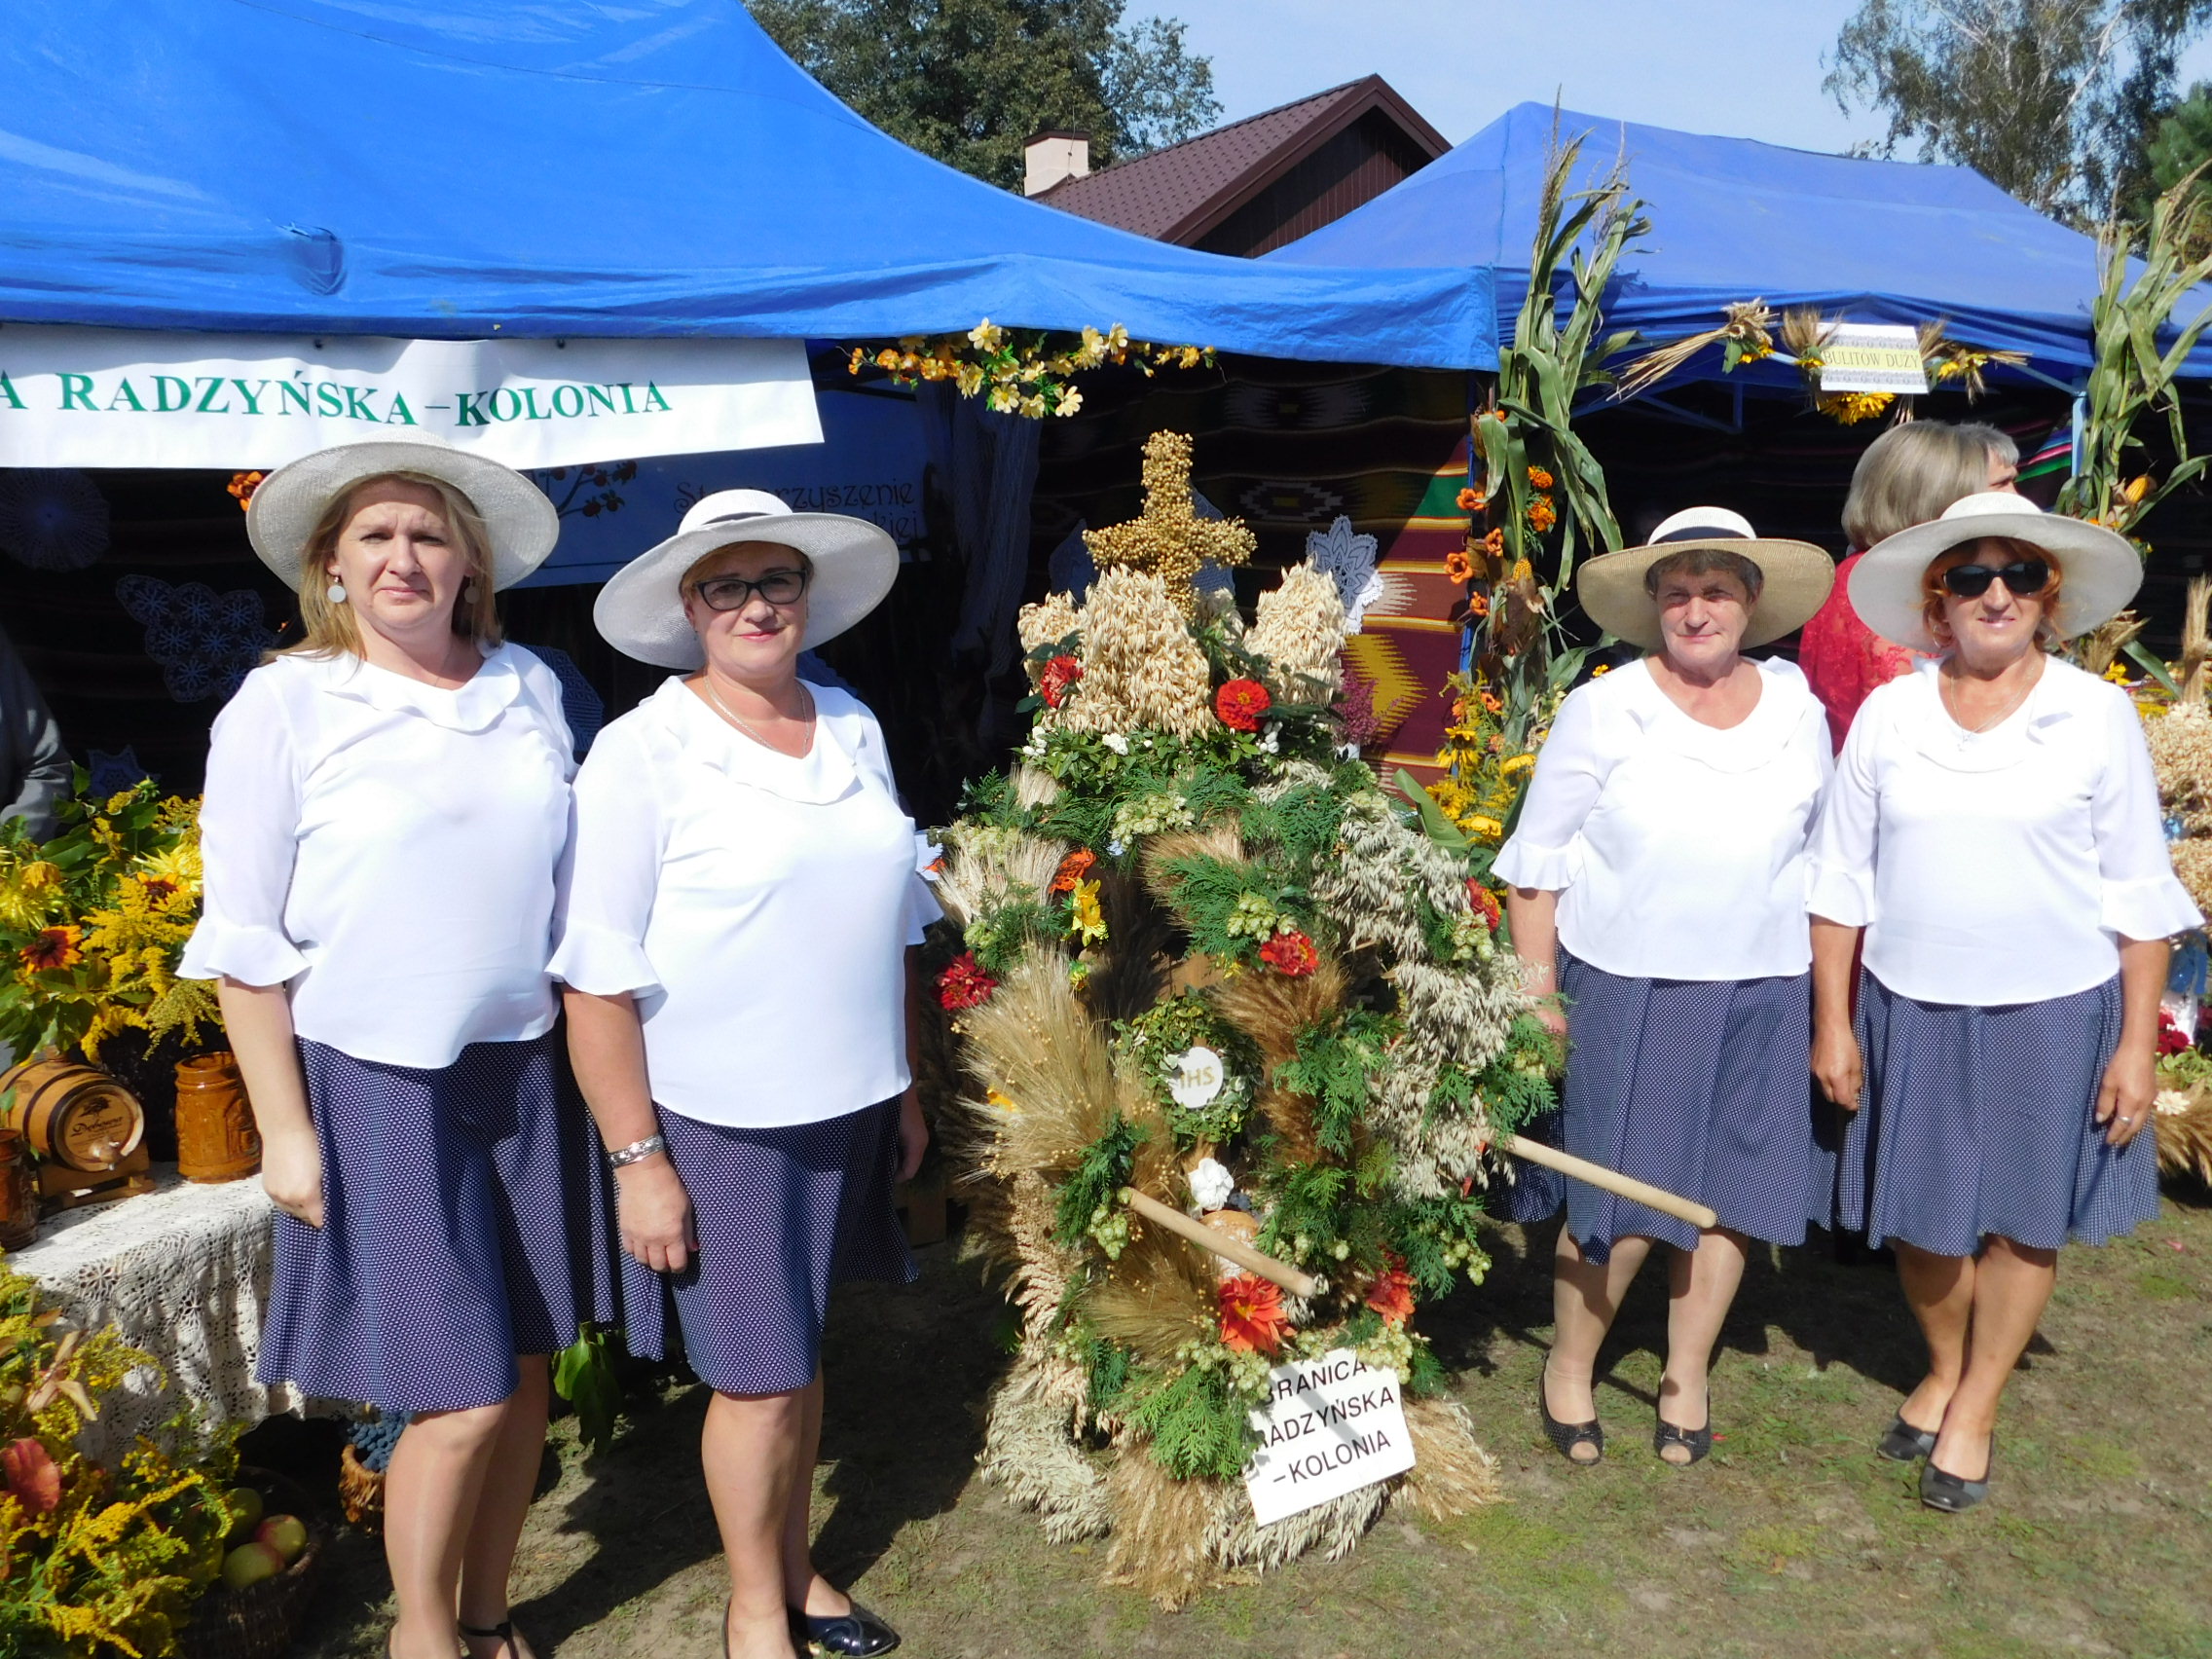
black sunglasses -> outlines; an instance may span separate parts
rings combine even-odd
[[[2026,560],[1996,568],[1978,564],[1963,564],[1947,570],[1941,577],[1943,587],[1952,595],[1970,599],[1981,597],[1995,580],[2001,580],[2013,595],[2023,597],[2041,592],[2049,583],[2050,566],[2043,560]]]
[[[709,578],[695,584],[694,590],[711,610],[722,612],[740,609],[756,592],[770,605],[782,607],[793,604],[807,591],[808,571],[797,569],[780,569],[769,571],[756,581],[729,575]]]

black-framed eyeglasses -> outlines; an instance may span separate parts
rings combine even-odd
[[[2047,586],[2051,571],[2047,561],[2026,559],[1998,568],[1977,564],[1965,564],[1953,567],[1942,573],[1942,585],[1952,595],[1972,599],[1984,595],[1993,581],[2001,580],[2014,596],[2028,596],[2041,592]]]
[[[768,571],[756,581],[731,575],[715,576],[696,583],[694,590],[709,608],[720,612],[740,609],[756,594],[773,606],[781,607],[795,604],[808,588],[809,572],[802,569],[781,569]]]

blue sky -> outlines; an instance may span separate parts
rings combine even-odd
[[[1226,119],[1239,118],[1371,72],[1381,73],[1455,144],[1517,102],[1562,96],[1567,108],[1639,122],[1835,152],[1883,131],[1879,117],[1860,109],[1847,118],[1821,87],[1825,57],[1859,0],[1130,0],[1126,17],[1170,16],[1186,21],[1190,48],[1210,56]],[[2212,47],[2200,44],[2184,58],[2184,77],[2212,77]]]

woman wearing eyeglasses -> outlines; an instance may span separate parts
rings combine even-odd
[[[888,1652],[899,1637],[815,1571],[808,1552],[811,1477],[822,1424],[821,1334],[831,1285],[848,1277],[909,1278],[913,1271],[892,1209],[892,1184],[917,1168],[927,1138],[907,1055],[908,951],[938,913],[917,871],[914,826],[898,803],[880,728],[851,694],[797,679],[799,651],[857,623],[886,596],[898,571],[897,546],[876,525],[836,515],[793,512],[766,493],[732,490],[703,498],[674,535],[616,574],[594,608],[600,632],[627,655],[687,672],[601,733],[577,780],[573,868],[552,973],[566,983],[571,1060],[615,1169],[628,1344],[634,1352],[665,1358],[676,1343],[712,1389],[701,1456],[731,1575],[725,1649],[739,1659],[790,1659],[795,1641],[845,1655]]]
[[[2117,615],[2141,584],[2141,561],[2123,538],[2097,526],[2043,513],[2014,494],[1965,497],[1936,520],[1886,538],[1852,572],[1852,606],[1885,640],[1938,656],[1869,695],[1851,730],[1816,831],[1810,883],[1816,1004],[1814,1071],[1828,1097],[1853,1113],[1839,1196],[1843,1223],[1895,1244],[1903,1290],[1928,1343],[1929,1368],[1878,1446],[1893,1460],[1925,1459],[1919,1493],[1930,1508],[1963,1513],[1988,1496],[1999,1398],[2052,1292],[2059,1245],[2106,1242],[2157,1212],[2155,1146],[2144,1130],[2156,1092],[2155,1052],[2169,937],[2201,919],[2170,869],[2148,749],[2128,696],[2043,649]],[[1851,962],[1862,929],[1865,956],[1855,1026],[1851,1008]]]

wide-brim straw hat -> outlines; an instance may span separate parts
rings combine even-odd
[[[769,542],[804,553],[812,566],[802,647],[811,647],[854,626],[886,598],[899,572],[898,543],[884,529],[866,520],[839,514],[793,511],[775,495],[756,490],[731,490],[706,496],[683,516],[678,533],[631,562],[607,583],[594,607],[594,621],[603,637],[630,657],[667,668],[687,671],[703,666],[704,651],[683,611],[681,582],[693,564],[718,549],[744,542]]]
[[[1850,573],[1848,592],[1853,608],[1868,627],[1889,642],[1924,652],[1942,648],[1926,626],[1923,580],[1929,565],[1943,552],[1987,537],[2009,538],[2036,548],[2060,567],[2064,583],[2050,624],[2068,639],[2092,630],[2126,608],[2144,581],[2143,562],[2127,539],[2104,527],[2040,509],[2033,501],[2010,492],[1987,492],[1961,498],[1936,519],[1894,534],[1866,552]]]
[[[1645,544],[1597,556],[1578,568],[1576,593],[1584,611],[1610,635],[1640,647],[1656,651],[1664,644],[1656,601],[1644,588],[1645,573],[1656,562],[1686,551],[1707,550],[1732,553],[1752,562],[1762,572],[1763,584],[1740,644],[1746,647],[1766,644],[1797,630],[1821,608],[1834,583],[1834,562],[1818,546],[1802,541],[1758,537],[1747,519],[1724,507],[1697,506],[1677,513],[1658,525]]]
[[[247,532],[256,554],[289,586],[297,587],[308,540],[332,501],[364,480],[391,473],[411,473],[438,479],[459,491],[474,507],[490,536],[495,589],[508,588],[534,572],[552,552],[559,536],[559,514],[542,491],[522,474],[501,462],[456,448],[427,433],[402,439],[373,438],[328,447],[276,468],[255,488],[247,511]]]

